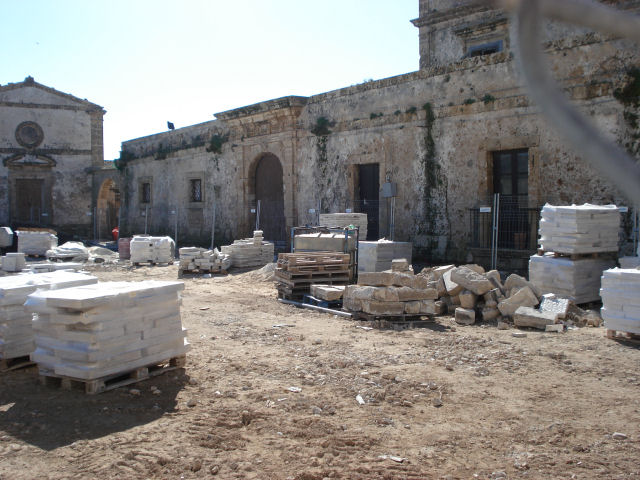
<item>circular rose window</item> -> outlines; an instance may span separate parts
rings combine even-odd
[[[33,148],[38,146],[42,142],[44,137],[42,129],[37,123],[30,121],[20,123],[18,126],[15,133],[15,137],[19,144],[27,148]]]

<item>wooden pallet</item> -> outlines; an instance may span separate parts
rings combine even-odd
[[[135,383],[140,382],[172,370],[184,367],[186,363],[186,355],[181,355],[167,360],[142,367],[129,371],[106,376],[98,379],[91,380],[79,379],[55,374],[47,370],[39,369],[39,379],[41,384],[46,386],[65,389],[69,390],[74,389],[83,389],[86,394],[93,395]]]
[[[369,314],[364,312],[350,312],[352,315],[352,319],[368,323],[370,327],[378,329],[386,329],[401,330],[417,328],[422,328],[433,325],[433,320],[426,315],[411,315],[407,314],[390,316]]]
[[[597,259],[601,258],[604,259],[617,258],[619,252],[596,252],[580,254],[571,253],[551,252],[540,249],[536,250],[538,255],[542,256],[546,254],[553,254],[553,258],[566,258],[571,260],[590,259]]]
[[[276,278],[280,278],[294,281],[296,280],[322,278],[326,278],[349,277],[349,269],[344,269],[329,271],[312,271],[294,272],[281,269],[276,269],[275,274]]]
[[[638,334],[627,332],[619,331],[608,329],[606,332],[607,339],[608,338],[616,340],[620,340],[640,344],[640,335]]]
[[[0,373],[8,372],[9,371],[28,367],[34,365],[35,363],[31,361],[30,356],[26,354],[26,356],[17,357],[13,358],[4,358],[0,359]]]
[[[290,265],[285,263],[278,263],[277,266],[278,270],[291,273],[291,274],[333,272],[348,272],[349,268],[349,262],[345,263],[325,264],[294,265]]]
[[[349,276],[342,274],[343,275],[325,276],[312,276],[308,277],[287,279],[276,275],[275,278],[277,282],[293,287],[305,285],[308,291],[310,284],[319,283],[331,285],[346,285],[349,281]]]

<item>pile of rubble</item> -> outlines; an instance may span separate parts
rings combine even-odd
[[[231,266],[231,259],[230,255],[220,252],[217,248],[213,250],[209,250],[197,247],[184,247],[179,249],[180,258],[179,263],[179,272],[189,272],[226,273]]]
[[[61,376],[82,380],[93,380],[124,372],[184,355],[189,348],[181,322],[179,292],[185,287],[182,282],[145,281],[141,282],[110,282],[52,291],[37,292],[29,295],[25,307],[38,315],[33,324],[36,348],[31,359],[38,364],[40,374],[46,376]]]
[[[50,232],[44,231],[40,231],[18,230],[16,233],[18,237],[18,244],[17,251],[24,254],[34,256],[45,256],[47,251],[57,246],[58,244],[58,239],[56,235]]]
[[[170,237],[166,236],[157,237],[151,236],[136,235],[131,239],[130,246],[130,254],[131,262],[135,264],[144,263],[173,263],[175,252],[175,243]]]
[[[32,313],[25,310],[24,305],[28,295],[38,290],[53,290],[97,283],[96,277],[73,272],[60,271],[50,273],[17,275],[0,279],[0,359],[10,359],[28,355],[34,351],[34,337],[32,323]]]
[[[238,268],[242,268],[259,266],[263,266],[274,261],[274,243],[264,241],[262,230],[257,230],[253,232],[253,238],[249,238],[240,240],[235,240],[233,244],[221,247],[221,252],[231,257],[231,265]]]

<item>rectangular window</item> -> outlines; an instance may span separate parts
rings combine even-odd
[[[503,49],[503,43],[501,39],[497,41],[470,46],[467,51],[467,57],[474,57],[486,55],[501,52]]]
[[[190,202],[202,202],[202,183],[201,179],[190,179]]]
[[[141,182],[140,199],[140,203],[147,204],[151,202],[151,184],[148,182],[143,182],[142,184]]]

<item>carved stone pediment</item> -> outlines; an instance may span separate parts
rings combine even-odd
[[[3,165],[9,168],[32,167],[52,168],[56,166],[57,162],[50,157],[42,154],[24,153],[17,153],[3,160]]]

